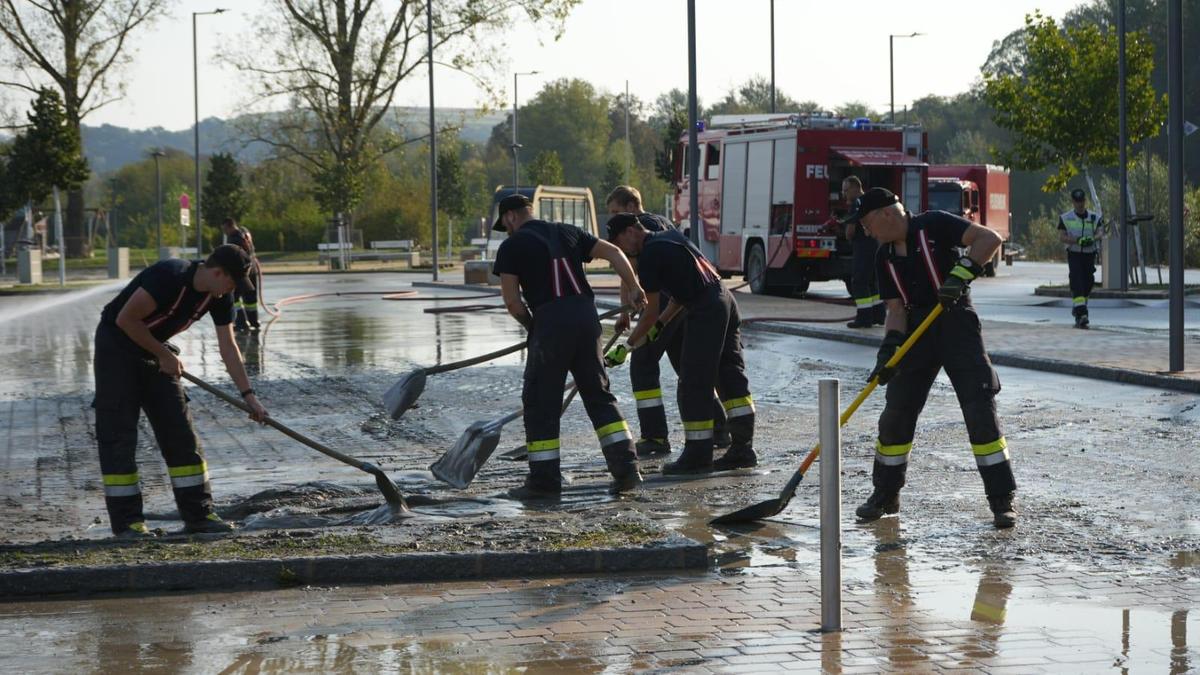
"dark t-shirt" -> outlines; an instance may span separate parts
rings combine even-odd
[[[719,277],[701,267],[709,264],[698,262],[697,257],[704,258],[700,253],[682,233],[672,228],[663,232],[652,232],[647,234],[643,249],[638,257],[638,272],[641,285],[647,293],[664,291],[685,305],[695,300],[710,286],[720,284]]]
[[[643,212],[637,215],[638,220],[647,231],[656,232],[667,231],[676,229],[673,223],[663,216],[656,214]]]
[[[211,314],[214,325],[219,326],[230,324],[234,317],[232,293],[215,297],[194,289],[192,283],[201,263],[177,259],[168,259],[156,263],[140,271],[113,301],[107,304],[102,311],[101,324],[116,327],[116,320],[122,308],[139,288],[145,289],[156,302],[156,310],[143,319],[153,336],[161,342],[185,330],[206,313]],[[122,336],[134,349],[141,349],[121,331]]]
[[[254,251],[254,245],[249,231],[241,227],[237,227],[234,231],[226,236],[227,243],[239,246],[253,257]]]
[[[881,245],[877,254],[877,274],[881,299],[902,299],[901,295],[887,263],[890,259],[912,307],[928,307],[937,303],[937,289],[930,277],[919,243],[920,239],[919,233],[924,231],[931,250],[933,263],[941,279],[945,279],[960,257],[956,249],[962,246],[963,236],[972,223],[965,219],[943,211],[932,210],[916,216],[910,215],[907,240],[907,256],[895,255],[893,244]]]
[[[597,238],[575,226],[538,220],[530,220],[500,245],[493,268],[495,274],[512,274],[518,276],[519,282],[525,302],[532,310],[554,300],[555,279],[550,250],[535,234],[539,234],[553,242],[557,240],[563,256],[567,259],[571,274],[567,275],[564,270],[559,271],[559,283],[566,294],[575,295],[575,284],[579,284],[579,293],[590,297],[594,295],[584,273],[583,264],[591,260],[590,253],[597,243]]]

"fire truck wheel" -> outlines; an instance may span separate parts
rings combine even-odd
[[[752,294],[761,295],[769,293],[766,278],[766,258],[763,246],[756,241],[750,247],[747,253],[744,270],[746,279],[749,283]]]

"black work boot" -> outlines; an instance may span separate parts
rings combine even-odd
[[[148,528],[144,522],[139,521],[131,523],[123,530],[114,536],[119,539],[151,539],[156,537],[156,533]]]
[[[750,443],[738,443],[732,445],[724,455],[713,462],[713,469],[716,471],[725,471],[742,468],[748,468],[757,466],[757,456]]]
[[[861,505],[856,510],[856,515],[861,523],[872,522],[879,519],[885,515],[890,515],[898,513],[900,505],[898,492],[887,492],[876,487],[871,496]]]
[[[1007,529],[1015,526],[1018,513],[1013,505],[1015,494],[1009,494],[1004,496],[988,497],[989,505],[994,517],[994,524],[997,529]]]
[[[874,323],[881,326],[885,324],[887,311],[886,309],[886,305],[882,304],[878,304],[872,307],[872,312]]]
[[[670,443],[667,439],[655,438],[642,438],[637,441],[635,445],[637,455],[639,458],[660,456],[671,453]]]
[[[874,317],[874,313],[872,309],[870,307],[857,309],[856,316],[853,320],[847,323],[847,327],[856,329],[863,328],[869,328],[875,325]]]
[[[643,480],[641,473],[636,466],[629,471],[619,476],[615,475],[608,488],[609,495],[615,495],[632,491],[642,484]]]
[[[537,461],[529,463],[529,472],[523,484],[508,491],[507,495],[511,498],[521,500],[557,500],[561,496],[562,486],[562,479],[559,459]]]
[[[184,532],[189,534],[204,533],[231,533],[234,529],[233,525],[224,521],[215,513],[209,513],[204,519],[196,521],[185,522],[184,528]]]
[[[722,449],[730,447],[733,443],[731,434],[726,428],[721,428],[714,431],[714,449]]]
[[[713,463],[713,449],[710,443],[703,447],[694,445],[685,444],[684,450],[676,461],[666,463],[662,468],[662,474],[667,475],[700,474],[710,473],[714,470]]]

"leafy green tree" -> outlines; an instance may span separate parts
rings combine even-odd
[[[1048,167],[1055,171],[1042,186],[1046,192],[1061,190],[1071,178],[1090,167],[1113,166],[1118,158],[1117,99],[1112,95],[1117,89],[1117,37],[1113,30],[1085,24],[1060,30],[1054,20],[1037,13],[1027,16],[1025,40],[1016,62],[1023,66],[1023,73],[985,72],[984,97],[994,110],[993,121],[1013,133],[1012,148],[999,154],[1011,166],[1032,171]],[[1132,144],[1156,134],[1165,116],[1165,97],[1159,97],[1150,82],[1153,68],[1153,48],[1143,34],[1135,32],[1127,36],[1127,102],[1129,109],[1141,113],[1129,115],[1129,139]]]
[[[849,119],[855,119],[865,117],[874,120],[880,120],[884,116],[873,109],[866,103],[859,101],[850,101],[842,104],[835,109],[835,114],[841,117]]]
[[[769,113],[771,109],[770,104],[770,80],[762,76],[755,76],[727,92],[725,96],[708,110],[708,115]],[[776,89],[776,110],[780,113],[798,112],[801,108],[801,104],[790,97],[781,90]]]
[[[230,153],[217,153],[211,156],[203,188],[203,203],[205,207],[203,212],[205,224],[211,227],[218,227],[225,218],[232,218],[240,222],[248,210],[247,197],[237,160]]]
[[[56,90],[44,86],[40,91],[28,115],[29,125],[13,142],[10,154],[12,170],[9,177],[13,191],[19,199],[41,203],[55,187],[68,191],[78,189],[90,174],[87,162],[83,156],[78,129],[69,123],[61,97]]]
[[[438,203],[439,209],[448,215],[457,219],[463,218],[467,211],[468,196],[466,192],[466,177],[461,159],[461,153],[456,143],[449,143],[439,147],[438,160]]]
[[[552,150],[542,150],[527,167],[528,182],[533,185],[563,185],[565,181],[562,165],[556,152]]]
[[[675,156],[680,139],[687,130],[688,124],[687,93],[677,88],[658,96],[655,103],[656,113],[651,119],[651,125],[659,129],[660,139],[660,147],[656,153],[654,164],[656,176],[667,183],[673,181]]]

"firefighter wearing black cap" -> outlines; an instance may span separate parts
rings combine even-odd
[[[601,327],[595,311],[593,293],[585,276],[583,264],[597,257],[610,261],[622,281],[622,304],[640,308],[646,300],[628,261],[619,249],[574,226],[533,219],[531,202],[522,195],[512,195],[502,199],[493,229],[509,233],[498,251],[493,271],[500,276],[502,296],[509,313],[530,331],[522,397],[529,471],[524,485],[509,492],[518,499],[556,498],[561,491],[559,430],[562,400],[568,372],[572,375],[597,436],[613,480],[608,490],[614,494],[634,489],[642,480],[628,427],[611,393],[599,350]]]
[[[979,319],[970,302],[968,288],[971,281],[982,273],[982,261],[990,260],[1002,242],[993,231],[943,211],[931,211],[915,216],[908,214],[893,193],[882,188],[873,188],[857,201],[851,215],[881,246],[877,257],[881,296],[887,305],[886,332],[872,376],[887,385],[886,406],[879,420],[873,471],[874,493],[855,512],[864,523],[899,511],[899,491],[903,487],[916,424],[938,372],[944,367],[957,395],[996,528],[1011,528],[1017,520],[1013,503],[1016,487],[1006,442],[999,425],[994,397],[1000,390],[1000,382],[985,350]],[[939,302],[945,309],[894,370],[884,367],[909,334]],[[966,246],[968,254],[960,257],[955,250]]]
[[[877,242],[865,233],[857,223],[845,221],[845,236],[852,242],[852,266],[851,289],[856,308],[856,317],[846,325],[851,328],[868,328],[885,323],[886,309],[879,294],[876,267]],[[861,180],[856,176],[850,175],[842,181],[842,194],[847,206],[851,206],[857,198],[861,197],[864,191]]]
[[[241,226],[232,218],[225,218],[222,223],[222,230],[225,236],[227,244],[235,245],[243,249],[252,261],[253,268],[249,276],[254,281],[261,281],[252,236],[248,229]],[[236,314],[235,329],[239,332],[258,331],[260,327],[257,310],[258,306],[257,292],[248,294],[235,290],[234,309]]]
[[[630,257],[637,257],[640,278],[648,297],[647,306],[627,343],[613,348],[606,357],[607,363],[620,363],[643,338],[654,340],[668,321],[685,308],[684,333],[679,368],[678,401],[685,432],[685,448],[678,459],[663,466],[663,474],[691,474],[756,466],[758,460],[752,445],[755,411],[746,376],[740,338],[740,319],[736,301],[722,284],[716,269],[684,235],[676,230],[650,233],[633,214],[617,214],[608,221],[608,238]],[[726,415],[732,443],[726,454],[714,462],[714,419],[710,397],[715,387]],[[658,296],[664,289],[672,298],[660,316]]]
[[[638,414],[640,436],[635,447],[639,456],[646,457],[670,453],[670,445],[660,377],[660,361],[665,354],[678,375],[683,341],[682,321],[673,321],[664,326],[654,341],[649,341],[631,354],[629,374]],[[606,204],[609,214],[632,213],[647,231],[661,232],[677,229],[664,216],[643,212],[640,192],[631,186],[618,186],[607,197]],[[725,427],[726,419],[720,400],[713,396],[714,431],[715,448],[727,448],[731,443],[731,436]],[[629,314],[621,314],[617,321],[616,329],[620,331],[630,326]],[[665,310],[670,298],[667,292],[659,291],[659,311]],[[630,258],[631,263],[637,269],[637,258]]]
[[[1088,298],[1094,285],[1095,265],[1099,239],[1102,235],[1103,223],[1099,215],[1086,209],[1085,192],[1077,188],[1070,193],[1074,208],[1060,215],[1058,226],[1060,240],[1066,247],[1069,272],[1069,285],[1072,296],[1072,314],[1075,320],[1074,327],[1082,329],[1089,329]]]
[[[217,247],[205,262],[171,259],[160,261],[141,271],[104,309],[96,332],[94,357],[96,432],[106,504],[113,533],[119,537],[148,537],[154,534],[146,527],[136,457],[139,414],[144,411],[166,462],[178,508],[188,533],[225,532],[233,529],[214,513],[207,464],[199,446],[180,376],[184,368],[167,340],[210,313],[222,360],[256,421],[261,422],[268,416],[251,387],[232,329],[234,290],[253,295],[255,288],[247,277],[252,262],[243,250],[230,244]]]

